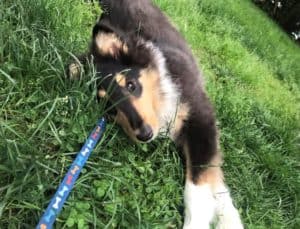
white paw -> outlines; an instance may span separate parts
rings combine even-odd
[[[82,68],[81,68],[80,64],[76,63],[71,63],[68,67],[68,74],[70,75],[68,75],[71,80],[75,80],[80,78],[80,76]]]
[[[202,185],[194,185],[191,181],[187,181],[185,187],[185,220],[183,228],[186,229],[210,229],[210,224],[213,218],[216,205],[216,202],[214,198],[210,188],[208,184]]]
[[[216,197],[217,203],[216,214],[218,221],[216,228],[217,229],[243,229],[243,225],[240,218],[238,210],[234,207],[233,203],[228,190],[226,187],[223,187],[222,190],[219,190],[219,193],[215,194],[215,199]]]
[[[210,229],[209,223],[208,225],[206,224],[197,223],[193,224],[195,223],[190,223],[188,224],[184,223],[183,229]]]
[[[230,213],[230,214],[223,215],[219,215],[218,218],[218,222],[216,228],[217,229],[243,229],[243,225],[240,219],[240,217],[237,210],[235,208],[234,210],[232,209]]]

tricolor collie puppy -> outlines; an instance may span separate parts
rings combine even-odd
[[[133,140],[141,142],[148,142],[154,139],[160,132],[167,132],[186,156],[186,180],[184,196],[185,202],[185,213],[184,228],[203,229],[209,228],[215,216],[217,220],[217,228],[226,228],[230,229],[243,228],[238,212],[232,202],[228,189],[225,184],[221,167],[222,162],[218,144],[218,137],[213,109],[204,90],[203,79],[191,51],[183,38],[158,8],[149,0],[103,0],[99,2],[104,11],[93,30],[92,40],[89,52],[79,58],[83,65],[88,61],[93,62],[100,79],[100,83],[98,93],[100,97],[104,97],[115,105],[115,119]],[[70,77],[76,77],[80,69],[78,64],[74,63],[69,66]]]

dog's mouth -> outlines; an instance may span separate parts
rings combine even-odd
[[[143,143],[147,143],[151,141],[156,137],[157,133],[155,126],[151,126],[151,125],[146,123],[141,117],[138,122],[134,122],[132,119],[130,122],[130,115],[126,115],[126,113],[121,110],[120,107],[109,100],[107,100],[105,106],[106,116],[108,120],[115,121],[123,128],[125,132],[133,141]],[[131,111],[132,115],[133,111]]]
[[[115,117],[115,121],[122,127],[125,132],[133,141],[143,143],[147,143],[151,141],[156,137],[157,133],[157,132],[156,128],[144,122],[141,122],[140,125],[139,125],[134,128],[133,127],[130,123],[127,116],[121,111],[117,109],[117,114]]]

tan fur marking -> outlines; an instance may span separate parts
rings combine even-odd
[[[178,107],[175,119],[171,129],[171,136],[174,138],[176,138],[181,129],[183,125],[185,119],[186,120],[188,118],[190,109],[187,103],[180,103]]]
[[[209,184],[212,190],[212,191],[217,189],[223,182],[224,177],[223,174],[221,167],[222,163],[222,158],[221,153],[217,153],[211,161],[209,165],[205,168],[203,170],[200,174],[198,178],[197,185],[201,186],[199,185]],[[191,164],[189,154],[189,148],[187,144],[184,144],[184,151],[186,159],[186,179],[192,181],[191,168]]]
[[[95,39],[98,50],[101,55],[112,55],[110,56],[117,58],[119,55],[121,50],[122,51],[125,53],[128,53],[128,47],[113,33],[98,33]]]
[[[138,112],[142,118],[145,123],[151,126],[155,136],[159,130],[159,117],[158,115],[162,105],[160,100],[159,93],[159,77],[158,72],[150,68],[142,70],[140,75],[139,80],[142,86],[142,95],[138,98],[131,98],[131,102]]]
[[[101,99],[102,98],[106,97],[106,91],[103,89],[99,89],[98,91],[98,95]]]
[[[126,76],[122,74],[118,73],[117,75],[116,73],[115,79],[117,83],[120,87],[125,87],[126,85]]]
[[[131,128],[127,118],[125,114],[121,111],[119,109],[115,118],[116,122],[120,125],[121,125],[124,130],[129,137],[134,140],[137,141],[136,137]]]
[[[208,166],[199,176],[197,184],[200,185],[207,183],[211,185],[212,190],[214,190],[222,184],[223,184],[223,180],[224,178],[223,173],[221,168],[222,162],[221,155],[218,153],[212,160]]]
[[[185,155],[186,163],[186,179],[192,181],[191,169],[189,168],[191,168],[191,164],[189,154],[189,148],[187,144],[188,143],[184,143],[183,147],[183,151]]]
[[[128,54],[129,50],[127,45],[125,44],[123,44],[122,49],[125,54]]]

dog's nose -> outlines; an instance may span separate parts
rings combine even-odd
[[[152,128],[148,125],[143,125],[139,130],[139,134],[136,135],[138,136],[136,136],[139,141],[145,142],[149,140],[153,137],[153,133]]]

